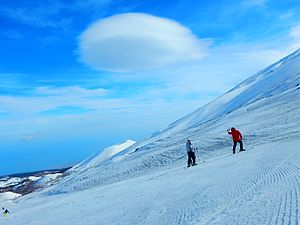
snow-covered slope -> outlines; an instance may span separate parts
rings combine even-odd
[[[6,201],[15,199],[21,196],[21,195],[16,193],[10,192],[6,192],[4,193],[0,193],[0,202],[2,203]]]
[[[61,176],[63,176],[65,171],[69,169],[69,167],[65,168],[60,169],[40,171],[30,172],[19,174],[8,175],[4,177],[0,177],[0,194],[3,193],[12,193],[10,192],[16,193],[21,195],[25,195],[35,191],[52,185],[58,181]]]
[[[102,162],[103,155],[99,155],[84,162],[81,169],[77,170],[49,191],[55,193],[86,189],[95,185],[114,183],[125,179],[147,174],[160,167],[167,167],[184,164],[185,158],[184,144],[187,138],[191,138],[194,145],[200,149],[198,155],[204,159],[230,152],[231,141],[226,132],[227,128],[234,126],[241,130],[245,137],[245,146],[248,150],[264,142],[287,138],[291,136],[299,137],[300,113],[300,49],[292,54],[251,77],[220,97],[185,117],[172,124],[168,128],[157,135],[134,145],[110,157],[110,161]]]
[[[193,168],[184,168],[178,165],[168,169],[162,168],[154,173],[103,186],[99,185],[87,190],[56,195],[38,196],[29,196],[9,208],[11,212],[10,216],[1,221],[1,225],[51,225],[55,224],[66,225],[165,225],[240,225],[248,224],[253,225],[299,225],[300,212],[299,208],[300,182],[300,150],[294,147],[300,145],[300,140],[295,141],[268,143],[258,146],[252,151],[245,152],[232,156],[228,154],[210,159]]]
[[[261,71],[237,86],[222,96],[202,107],[193,113],[170,125],[168,129],[163,132],[167,134],[176,133],[183,130],[190,129],[191,127],[198,126],[202,123],[206,123],[219,117],[232,112],[240,108],[262,99],[271,97],[289,90],[293,90],[300,86],[300,49],[292,54],[284,58],[276,63]]]
[[[123,151],[136,143],[136,142],[132,140],[128,140],[123,143],[117,144],[109,147],[105,149],[95,156],[89,158],[83,161],[77,165],[72,168],[71,172],[76,171],[81,171],[86,169],[90,169],[90,168],[99,166],[101,163],[107,160],[113,156]]]
[[[26,178],[15,177],[11,178],[7,177],[8,178],[4,178],[0,179],[0,188],[4,188],[8,186],[15,185],[20,183]]]
[[[78,164],[68,171],[69,175],[64,178],[59,184],[51,188],[50,192],[53,193],[61,192],[65,192],[64,188],[68,186],[68,191],[80,190],[94,186],[101,183],[103,180],[107,180],[112,183],[111,179],[112,173],[111,175],[110,167],[113,163],[114,157],[120,155],[124,155],[124,151],[132,146],[134,146],[136,142],[132,140],[127,140],[125,142],[111,146],[105,149],[98,154],[90,157]]]
[[[21,198],[12,209],[15,214],[2,224],[29,225],[37,224],[41,225],[56,224],[64,225],[83,224],[87,225],[110,224],[135,225],[150,224],[166,225],[209,224],[263,224],[298,224],[300,216],[300,205],[298,201],[300,194],[300,52],[299,50],[287,57],[256,74],[227,93],[174,123],[157,135],[138,143],[129,143],[115,152],[112,147],[99,155],[90,158],[77,166],[58,183],[40,192]],[[247,151],[233,156],[231,154],[231,141],[225,130],[233,125],[244,133],[244,143]],[[188,137],[195,146],[200,148],[196,153],[199,165],[190,169],[185,168],[186,161],[185,142]]]

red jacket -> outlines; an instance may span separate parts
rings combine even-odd
[[[240,131],[234,128],[230,130],[232,131],[227,133],[233,136],[232,137],[233,141],[238,141],[242,140],[242,135]]]

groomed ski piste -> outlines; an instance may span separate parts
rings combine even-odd
[[[41,191],[13,200],[6,200],[1,203],[11,211],[9,216],[0,220],[0,225],[107,225],[141,225],[145,224],[166,225],[238,224],[269,225],[300,225],[300,75],[300,52],[299,50],[256,74],[227,93],[176,122],[156,135],[138,143],[129,140],[122,144],[114,146],[95,156],[84,161],[70,170],[68,175],[59,180],[53,185]],[[232,155],[232,144],[226,130],[233,126],[240,130],[244,136],[244,144],[246,151]],[[198,165],[186,169],[185,142],[187,138],[191,139],[193,146],[199,149],[196,153]]]

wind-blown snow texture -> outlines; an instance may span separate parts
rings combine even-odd
[[[13,204],[9,204],[13,212],[2,224],[36,224],[40,225],[53,224],[68,225],[131,224],[231,224],[300,224],[300,148],[300,50],[294,53],[253,76],[227,93],[171,125],[157,135],[116,152],[102,161],[100,155],[87,160],[70,171],[68,175],[55,185],[45,190],[21,198]],[[231,156],[231,141],[225,130],[233,125],[243,132],[246,152]],[[188,137],[199,150],[196,154],[200,163],[198,166],[186,169],[186,155],[184,145]]]

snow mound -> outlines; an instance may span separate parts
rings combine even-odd
[[[37,186],[41,186],[43,187],[45,186],[49,183],[56,180],[57,179],[62,176],[62,173],[56,173],[54,174],[48,174],[44,176],[37,180],[38,181],[34,184]]]
[[[50,189],[49,193],[53,193],[64,192],[65,187],[69,186],[69,191],[81,190],[92,187],[103,182],[103,180],[99,178],[99,173],[103,173],[110,178],[110,173],[105,169],[102,168],[113,164],[113,159],[128,152],[126,150],[135,145],[136,142],[132,140],[126,140],[125,142],[114,145],[104,149],[103,151],[96,155],[90,157],[80,163],[72,168],[68,172],[68,176],[64,177],[59,183]],[[77,184],[75,185],[68,186],[71,184]]]
[[[125,142],[114,145],[104,149],[102,152],[95,156],[93,156],[85,160],[74,167],[72,168],[73,172],[75,170],[80,170],[84,168],[86,169],[87,168],[96,167],[100,165],[103,162],[122,152],[123,151],[136,143],[135,141],[131,140],[126,140]]]
[[[0,193],[0,202],[3,202],[9,200],[13,200],[23,195],[12,192],[3,192],[5,193]]]
[[[31,181],[37,181],[41,179],[41,176],[30,176],[27,178]]]

